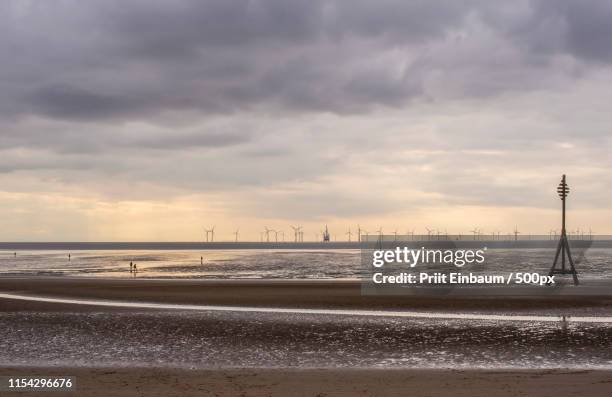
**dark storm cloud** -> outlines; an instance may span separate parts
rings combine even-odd
[[[90,91],[76,87],[72,87],[67,85],[56,85],[54,86],[48,86],[37,89],[29,95],[29,98],[32,111],[50,117],[62,119],[93,120],[106,118],[121,114],[138,107],[145,101],[131,101],[124,97],[108,95],[98,92]]]
[[[507,90],[527,88],[547,72],[548,57],[557,53],[571,54],[578,59],[606,62],[612,59],[612,47],[608,45],[611,28],[612,5],[603,1],[538,1],[510,4],[470,1],[394,1],[337,0],[289,1],[285,0],[131,1],[58,1],[6,2],[0,5],[0,52],[2,56],[0,112],[7,116],[34,114],[65,120],[104,121],[155,118],[160,112],[189,110],[201,113],[225,113],[257,108],[297,111],[361,112],[375,106],[399,106],[415,98],[431,98],[423,85],[439,74],[460,86],[460,95],[490,95]],[[507,37],[518,46],[519,53],[501,61],[508,73],[498,74],[486,43],[486,34]],[[465,35],[470,49],[452,43],[453,35]],[[488,33],[473,30],[478,23],[486,25]],[[537,61],[541,68],[531,67]]]
[[[547,56],[557,53],[570,55],[581,60],[609,63],[612,59],[612,48],[609,44],[609,39],[612,35],[612,26],[609,22],[612,17],[612,3],[604,0],[587,0],[583,1],[569,0],[534,0],[523,3],[511,3],[497,7],[490,7],[483,9],[482,17],[485,21],[514,40],[521,45],[530,49],[534,55]]]
[[[394,46],[441,37],[448,29],[459,26],[469,9],[466,2],[390,2],[280,1],[217,0],[168,2],[160,1],[95,1],[91,2],[55,1],[11,2],[1,5],[0,50],[4,63],[0,76],[3,88],[0,100],[0,113],[36,114],[64,120],[99,120],[145,118],[167,110],[197,110],[203,113],[229,112],[264,105],[295,110],[338,111],[366,108],[373,104],[393,104],[414,96],[415,82],[385,77],[386,69],[362,71],[359,64]]]
[[[568,3],[564,9],[565,13],[564,15],[567,20],[567,29],[565,37],[565,45],[570,51],[578,56],[594,60],[609,62],[612,61],[612,47],[609,40],[612,36],[612,3],[603,1],[584,1],[580,2]],[[550,2],[548,4],[554,6],[554,3]]]

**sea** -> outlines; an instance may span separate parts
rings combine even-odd
[[[368,274],[362,263],[362,252],[358,249],[191,249],[187,250],[36,250],[23,251],[0,250],[0,276],[53,276],[123,278],[135,277],[144,278],[231,279],[360,279]],[[555,251],[551,248],[528,248],[514,249],[487,249],[484,263],[479,266],[464,266],[461,271],[474,271],[504,275],[513,272],[536,272],[544,274],[550,269]],[[581,279],[612,279],[612,248],[590,248],[575,252],[574,259]],[[130,272],[130,263],[137,265],[137,273]],[[429,265],[422,265],[424,269]]]

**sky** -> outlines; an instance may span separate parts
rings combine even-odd
[[[560,201],[555,192],[562,173],[566,173],[570,187],[568,228],[612,234],[612,144],[610,136],[612,117],[612,4],[608,1],[538,1],[266,0],[5,0],[0,3],[0,241],[202,241],[204,227],[216,226],[216,240],[229,240],[239,228],[241,240],[258,240],[264,227],[281,230],[290,238],[290,225],[303,225],[307,240],[328,224],[335,239],[346,239],[348,228],[423,233],[428,228],[462,234],[477,227],[484,232],[548,233],[559,228]]]

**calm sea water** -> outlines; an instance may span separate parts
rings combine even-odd
[[[67,251],[34,251],[24,252],[0,251],[0,275],[55,276],[79,276],[159,278],[257,278],[336,279],[355,279],[362,275],[360,250],[250,250],[155,250],[141,251],[129,250],[71,251],[69,260]],[[550,267],[554,254],[553,249],[489,249],[486,255],[486,263],[478,267],[463,267],[461,271],[480,271],[499,274],[521,271],[545,273]],[[592,248],[583,252],[575,252],[577,267],[581,278],[612,278],[612,248]],[[138,268],[136,275],[130,272],[130,262],[136,263]]]

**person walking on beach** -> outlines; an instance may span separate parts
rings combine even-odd
[[[71,261],[71,255],[69,252],[68,257],[69,261]]]
[[[203,256],[201,256],[201,265],[203,265]]]
[[[14,257],[18,256],[17,255],[16,251],[15,253],[14,251]]]
[[[134,271],[133,270],[133,263],[131,260],[130,265],[130,272]]]

